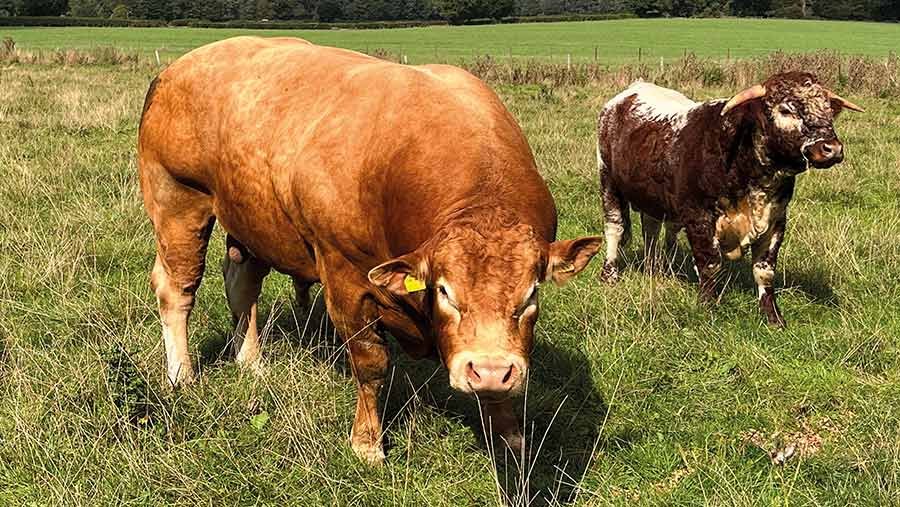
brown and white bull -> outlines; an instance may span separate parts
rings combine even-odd
[[[775,301],[773,282],[778,252],[784,238],[788,204],[794,192],[795,177],[809,167],[828,168],[844,160],[844,149],[833,128],[834,118],[844,109],[863,110],[823,87],[812,73],[792,72],[773,76],[763,83],[736,94],[732,99],[697,103],[675,91],[639,81],[610,100],[598,115],[598,161],[605,219],[606,259],[601,277],[610,282],[618,279],[617,261],[619,250],[630,238],[630,206],[641,212],[646,258],[651,261],[658,255],[657,240],[662,223],[666,224],[666,252],[671,255],[678,231],[685,229],[699,277],[701,299],[708,301],[715,299],[715,277],[721,266],[721,255],[737,260],[750,249],[760,308],[771,325],[784,326],[784,320]]]
[[[389,331],[413,357],[438,356],[448,368],[453,388],[478,396],[494,428],[514,446],[522,441],[510,399],[524,387],[538,311],[537,285],[546,280],[562,283],[583,269],[602,244],[599,236],[556,242],[556,208],[520,128],[495,94],[474,76],[452,66],[403,66],[345,50],[317,46],[301,40],[240,37],[204,46],[178,59],[154,80],[147,95],[139,135],[139,168],[145,206],[156,232],[157,255],[150,279],[159,302],[169,381],[178,385],[194,379],[187,337],[188,320],[203,273],[207,245],[215,220],[227,231],[227,254],[223,264],[227,299],[237,324],[234,347],[237,361],[256,370],[261,360],[256,307],[263,279],[271,268],[292,276],[299,301],[305,301],[310,284],[322,282],[328,314],[346,344],[359,395],[350,443],[360,457],[376,464],[384,459],[377,399],[389,363],[384,333]]]

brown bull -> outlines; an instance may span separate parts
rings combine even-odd
[[[159,303],[169,380],[176,385],[194,378],[187,340],[187,323],[203,273],[207,245],[215,220],[228,232],[224,270],[228,303],[238,325],[235,342],[236,360],[258,369],[257,302],[263,279],[271,268],[291,276],[301,302],[312,283],[322,282],[328,313],[346,343],[359,391],[351,442],[356,454],[373,463],[384,459],[377,399],[389,361],[383,334],[389,331],[413,357],[438,356],[449,369],[452,387],[478,396],[494,428],[515,446],[522,442],[510,400],[524,385],[537,315],[537,284],[548,279],[560,284],[583,269],[601,245],[598,237],[555,242],[556,208],[519,127],[494,93],[472,75],[451,66],[402,66],[344,50],[316,46],[297,39],[265,39],[241,37],[205,46],[180,58],[154,80],[147,95],[139,136],[140,179],[146,208],[156,231],[157,255],[151,279]]]
[[[667,250],[673,250],[676,233],[684,227],[692,251],[704,301],[715,299],[715,280],[721,265],[721,256],[736,260],[752,250],[753,274],[758,287],[759,305],[770,325],[783,326],[785,322],[777,306],[773,286],[777,257],[786,229],[787,207],[793,194],[795,178],[809,167],[828,168],[843,161],[844,151],[832,124],[842,109],[863,110],[823,87],[811,73],[792,72],[776,75],[730,99],[696,103],[678,92],[642,82],[635,83],[606,104],[598,118],[598,161],[605,218],[606,260],[602,275],[608,281],[616,281],[618,249],[630,238],[630,207],[640,210],[647,258],[653,260],[661,224],[665,221]]]

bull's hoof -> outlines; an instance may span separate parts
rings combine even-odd
[[[518,429],[513,432],[509,432],[505,434],[500,435],[505,444],[506,447],[515,454],[520,454],[523,448],[524,444],[524,438],[521,432]]]
[[[603,282],[610,284],[614,284],[618,282],[620,277],[618,269],[614,265],[610,264],[605,264],[598,278]]]
[[[189,386],[195,382],[196,378],[191,363],[182,363],[178,365],[171,365],[166,369],[168,370],[164,378],[164,382],[173,389],[183,388]]]
[[[380,466],[384,464],[385,456],[381,443],[361,442],[354,441],[350,444],[354,452],[359,459],[371,466]]]
[[[760,298],[759,304],[761,312],[765,315],[769,326],[776,329],[784,329],[786,326],[786,322],[777,306],[772,292],[767,291]]]
[[[241,358],[239,354],[235,361],[242,370],[259,377],[263,376],[265,371],[261,360],[258,356],[252,359]]]
[[[698,296],[698,300],[701,306],[708,307],[710,308],[716,306],[718,302],[718,293],[714,290],[708,290],[700,289]]]
[[[773,316],[767,316],[767,321],[768,325],[774,329],[786,329],[786,322],[780,314]]]

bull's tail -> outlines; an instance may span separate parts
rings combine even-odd
[[[152,103],[154,97],[158,86],[160,82],[160,77],[157,75],[150,83],[148,90],[146,94],[139,125],[139,131],[142,126],[146,115],[149,108]]]

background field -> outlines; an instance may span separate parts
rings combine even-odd
[[[721,304],[711,311],[698,306],[691,267],[680,262],[673,277],[643,275],[639,239],[627,247],[628,268],[619,286],[598,283],[601,258],[566,288],[545,287],[524,419],[532,446],[525,466],[484,441],[473,401],[450,394],[445,373],[436,363],[414,362],[397,353],[384,409],[389,444],[387,465],[377,470],[358,463],[347,444],[356,393],[343,353],[318,306],[311,314],[293,311],[288,280],[270,276],[264,297],[266,375],[259,378],[240,373],[224,352],[231,328],[219,266],[224,240],[217,228],[192,325],[191,347],[198,357],[202,379],[193,388],[172,393],[163,387],[162,349],[155,303],[147,282],[154,253],[151,229],[141,207],[135,164],[136,127],[146,86],[158,69],[145,66],[60,66],[15,64],[0,70],[0,504],[98,505],[103,504],[489,505],[528,498],[538,505],[573,499],[577,505],[883,505],[900,503],[900,355],[900,199],[900,103],[843,90],[868,113],[843,115],[836,125],[849,153],[844,165],[800,176],[776,281],[789,329],[774,332],[761,324],[747,262],[730,264]],[[610,85],[493,84],[522,125],[559,206],[561,238],[600,232],[602,227],[593,145],[595,111],[617,89]],[[691,86],[696,98],[729,95],[732,89]],[[794,455],[781,467],[769,457],[794,448]],[[17,41],[55,31],[22,30]],[[142,38],[154,31],[116,33]],[[663,40],[646,30],[643,38]]]
[[[573,59],[594,59],[595,49],[602,63],[618,63],[637,60],[639,47],[646,59],[680,57],[687,51],[702,57],[722,58],[756,56],[779,50],[794,52],[830,49],[846,53],[884,56],[897,51],[900,38],[900,24],[822,21],[729,19],[631,19],[591,22],[439,27],[381,30],[252,30],[173,28],[0,28],[0,36],[10,36],[25,49],[84,48],[113,45],[121,49],[147,51],[159,50],[164,58],[179,55],[202,44],[240,34],[301,37],[317,43],[364,51],[382,48],[394,53],[407,55],[411,63],[468,58],[478,55],[554,58],[561,62],[571,53]]]

